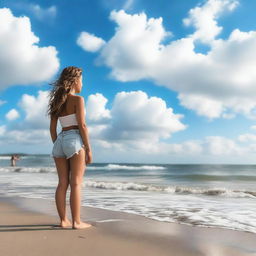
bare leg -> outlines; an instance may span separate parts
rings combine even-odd
[[[82,222],[80,218],[81,196],[81,186],[85,169],[85,152],[83,148],[79,151],[79,153],[70,158],[70,163],[71,177],[70,181],[71,189],[70,198],[70,202],[72,217],[72,225],[73,229],[79,229],[91,227],[91,224],[89,224]]]
[[[66,227],[70,227],[71,223],[68,219],[66,215],[66,193],[68,188],[69,182],[69,163],[67,159],[63,158],[54,158],[55,163],[57,170],[59,179],[59,183],[57,187],[55,195],[55,199],[56,205],[60,219],[60,226],[64,228]]]

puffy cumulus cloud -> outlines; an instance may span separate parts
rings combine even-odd
[[[46,114],[47,110],[49,91],[45,91],[39,90],[37,96],[30,95],[26,94],[23,94],[21,99],[18,104],[25,113],[25,117],[24,122],[22,125],[24,127],[28,127],[32,129],[37,129],[48,128],[49,126],[49,118]]]
[[[14,120],[18,118],[19,117],[19,113],[16,109],[12,109],[9,111],[8,112],[6,115],[6,118],[9,120]]]
[[[12,14],[11,10],[7,8],[0,8],[0,46],[1,44],[0,53],[0,62],[1,66],[0,75],[1,79],[0,84],[0,89],[3,89],[13,85],[27,85],[31,84],[35,85],[37,83],[45,81],[51,78],[57,71],[59,67],[59,60],[57,57],[57,52],[56,48],[52,46],[44,47],[40,47],[36,44],[39,42],[39,38],[31,31],[31,25],[30,20],[27,16],[16,17]]]
[[[185,23],[195,26],[194,34],[180,39],[167,41],[168,37],[171,33],[163,28],[162,18],[148,18],[145,13],[129,14],[123,10],[111,12],[110,17],[116,24],[115,34],[104,45],[96,58],[96,62],[111,68],[111,77],[122,82],[149,79],[157,85],[166,87],[177,92],[182,105],[200,115],[212,118],[232,118],[238,113],[250,118],[256,118],[256,74],[255,70],[256,64],[256,31],[243,32],[235,28],[226,39],[214,38],[222,31],[216,19],[225,12],[234,10],[238,2],[231,0],[208,0],[201,6],[191,10]],[[210,42],[210,51],[204,53],[196,52],[195,47],[198,39]],[[205,19],[209,19],[206,25],[202,25]],[[207,27],[209,34],[204,33]],[[196,13],[200,14],[196,21]]]
[[[192,51],[187,51],[188,57],[190,52],[191,60],[190,64],[184,62],[176,66],[178,72],[170,68],[170,72],[169,76],[157,76],[157,83],[166,85],[169,88],[178,91],[180,96],[181,102],[184,106],[197,112],[198,114],[210,117],[224,117],[229,113],[241,113],[250,118],[255,118],[255,89],[256,75],[252,68],[256,66],[256,32],[251,32],[245,33],[235,29],[227,40],[218,40],[214,42],[211,51],[205,55],[192,53]],[[198,103],[196,99],[200,99],[202,104]],[[176,85],[180,85],[179,89]],[[161,72],[168,72],[163,70]],[[162,66],[163,69],[166,67]]]
[[[77,39],[77,44],[82,47],[85,51],[94,52],[100,50],[105,43],[106,42],[102,39],[94,35],[87,32],[81,32]]]
[[[194,26],[196,30],[191,36],[193,39],[197,39],[205,43],[210,43],[214,40],[217,35],[219,35],[223,28],[219,26],[216,20],[223,12],[227,11],[231,11],[235,9],[238,5],[238,1],[234,0],[209,0],[201,6],[197,6],[189,11],[189,17],[184,19],[183,20],[183,24],[187,26]]]
[[[16,145],[22,148],[23,145],[39,145],[49,146],[51,143],[49,128],[50,120],[47,114],[47,109],[49,97],[49,91],[45,91],[39,90],[37,95],[23,94],[21,98],[18,103],[19,111],[15,109],[10,110],[6,115],[6,119],[13,120],[19,116],[19,113],[24,112],[24,119],[14,123],[6,123],[8,124],[0,127],[0,136],[2,136],[1,140],[0,145],[4,145],[8,142],[8,145]],[[39,149],[35,151],[40,153]]]
[[[124,138],[126,139],[134,137],[136,139],[141,138],[145,136],[153,139],[165,138],[169,138],[171,134],[185,129],[187,125],[181,124],[180,119],[184,116],[180,114],[174,114],[173,109],[167,107],[165,101],[160,98],[156,97],[148,97],[146,93],[140,90],[139,91],[123,92],[117,93],[115,97],[113,102],[113,106],[111,110],[112,119],[111,128],[115,130],[112,134],[118,138]],[[129,135],[129,131],[131,132]]]
[[[87,116],[86,118],[90,127],[89,131],[91,132],[92,138],[98,141],[99,145],[109,148],[113,142],[114,148],[132,148],[137,150],[150,151],[155,150],[156,144],[162,139],[170,138],[173,133],[186,129],[186,125],[181,122],[183,115],[173,113],[173,109],[167,107],[165,101],[157,97],[149,97],[145,92],[138,90],[140,91],[122,92],[117,93],[113,101],[111,110],[106,108],[107,99],[101,94],[90,95],[87,101]]]
[[[23,94],[17,105],[18,105],[20,113],[24,112],[24,119],[14,123],[7,123],[7,125],[0,127],[0,137],[2,134],[0,145],[5,145],[7,142],[9,146],[14,145],[21,149],[25,145],[36,145],[36,147],[39,145],[48,147],[52,144],[50,136],[49,128],[50,120],[47,114],[47,109],[49,97],[49,91],[45,91],[39,90],[36,95]],[[16,112],[19,114],[17,110],[13,109],[7,113],[6,118],[8,115],[10,120],[16,116]],[[41,153],[46,153],[43,147]],[[36,149],[35,153],[36,152],[40,153],[40,150]]]
[[[90,123],[105,123],[109,121],[111,117],[110,110],[105,108],[108,101],[108,99],[104,97],[101,93],[95,93],[97,94],[93,94],[89,95],[88,100],[86,103],[87,108],[86,113],[86,119],[87,117],[90,121]]]
[[[96,62],[103,63],[112,68],[111,75],[121,81],[138,80],[150,75],[150,67],[158,61],[161,48],[160,42],[171,33],[165,31],[162,25],[162,18],[156,19],[152,18],[148,20],[145,13],[130,15],[124,11],[120,11],[111,11],[110,19],[114,21],[118,24],[118,28],[116,29],[116,33],[105,45],[100,53],[100,57]]]

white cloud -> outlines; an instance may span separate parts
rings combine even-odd
[[[116,30],[116,34],[107,42],[100,53],[99,63],[103,63],[112,68],[111,76],[121,81],[138,80],[150,75],[150,67],[159,60],[159,54],[162,47],[159,42],[171,34],[165,31],[162,25],[162,18],[156,19],[151,18],[148,21],[145,13],[130,15],[121,10],[120,12],[114,11],[111,12],[110,19],[116,22],[119,26]]]
[[[39,38],[31,31],[31,25],[30,20],[27,16],[19,17],[15,17],[9,8],[0,8],[0,19],[1,23],[0,30],[0,63],[5,63],[1,66],[0,75],[1,79],[0,84],[0,89],[4,89],[13,85],[27,85],[31,84],[35,85],[38,83],[43,82],[53,77],[58,70],[59,66],[59,60],[57,57],[57,52],[56,48],[52,46],[44,47],[38,47]]]
[[[165,143],[161,142],[156,144],[155,147],[155,152],[159,154],[160,155],[169,155],[173,154],[182,156],[182,155],[186,156],[190,155],[199,156],[204,153],[204,150],[202,141],[199,141],[189,140],[179,143]]]
[[[214,40],[216,36],[220,34],[223,28],[219,26],[216,20],[223,12],[227,11],[231,11],[235,9],[238,5],[238,1],[234,0],[209,0],[201,6],[197,6],[189,11],[189,17],[184,19],[183,20],[183,24],[187,26],[194,26],[196,30],[195,33],[190,36],[195,40],[199,39],[202,43],[210,43]]]
[[[52,18],[55,18],[57,13],[57,9],[54,5],[47,8],[42,8],[40,5],[36,4],[30,4],[29,6],[28,4],[28,9],[32,11],[37,18],[42,21],[45,21]]]
[[[23,94],[21,99],[18,104],[25,113],[25,118],[23,126],[26,126],[30,128],[39,129],[45,128],[45,129],[49,127],[49,119],[47,115],[46,114],[47,110],[47,106],[49,98],[48,99],[49,92],[40,90],[38,92],[38,96],[29,95],[27,94]]]
[[[229,156],[234,157],[241,156],[252,153],[251,147],[247,145],[240,144],[239,141],[234,140],[221,136],[207,136],[199,140],[190,140],[184,141],[180,143],[171,143],[161,142],[155,143],[155,145],[147,151],[144,151],[144,153],[149,153],[153,155],[160,155],[158,156],[168,155],[172,156],[173,155],[182,159],[182,161],[186,161],[186,157],[194,156],[196,160],[200,162],[204,162],[204,158],[209,157],[214,157],[213,159],[217,160],[217,162],[225,162],[226,157]]]
[[[241,142],[256,142],[256,136],[255,134],[245,133],[247,134],[242,134],[238,136],[238,140]]]
[[[110,110],[106,109],[106,105],[108,101],[101,93],[95,93],[97,94],[93,94],[89,95],[88,100],[86,104],[88,111],[87,109],[86,118],[88,118],[92,124],[92,122],[103,123],[108,122],[108,121],[111,117]]]
[[[16,147],[22,149],[26,145],[42,145],[47,146],[51,145],[50,133],[49,131],[50,119],[46,114],[47,110],[48,100],[49,91],[45,91],[39,90],[37,95],[23,94],[21,98],[18,103],[18,105],[20,112],[24,112],[25,114],[24,120],[22,120],[16,123],[8,123],[8,128],[5,126],[0,126],[0,135],[2,135],[1,142],[0,144],[4,145],[8,143],[8,145],[15,145],[15,151]],[[6,116],[9,120],[12,120],[20,114],[14,109],[10,110]],[[35,153],[36,152],[40,153],[40,150],[36,149]]]
[[[183,115],[173,113],[173,109],[167,107],[165,101],[157,97],[148,97],[146,93],[139,90],[140,91],[122,92],[117,93],[113,101],[111,109],[106,108],[107,99],[101,94],[89,95],[87,102],[87,116],[86,118],[90,127],[89,130],[92,137],[100,145],[109,148],[113,144],[115,148],[130,150],[130,149],[141,150],[144,152],[152,152],[157,149],[156,144],[162,139],[170,138],[173,133],[186,129],[186,125],[181,122]]]
[[[86,51],[93,52],[95,52],[99,50],[104,46],[105,42],[104,40],[94,35],[87,32],[81,32],[77,40],[77,44],[81,47]]]
[[[251,149],[250,145],[241,144],[238,140],[234,140],[221,136],[207,136],[199,140],[186,141],[179,143],[160,143],[157,145],[158,149],[158,154],[174,154],[178,156],[187,156],[191,155],[202,161],[206,157],[213,156],[217,162],[225,162],[226,157],[229,156],[236,158],[238,156],[247,156],[245,155],[253,153]]]
[[[206,116],[210,118],[215,118],[220,116],[223,111],[223,107],[221,103],[220,102],[213,99],[205,98],[204,96],[197,94],[198,95],[193,95],[179,94],[179,96],[178,97],[182,105],[189,109],[192,109],[196,111],[198,115],[201,115]]]
[[[185,129],[186,125],[182,124],[179,120],[183,118],[183,115],[179,114],[174,114],[173,109],[167,107],[165,101],[160,98],[156,97],[148,97],[146,93],[140,90],[139,91],[123,92],[117,93],[115,97],[113,102],[113,106],[111,110],[111,114],[113,117],[112,122],[111,129],[116,129],[114,134],[126,138],[133,137],[133,132],[136,139],[138,139],[144,136],[159,139],[160,137],[165,138],[169,138],[171,134]],[[127,130],[127,135],[123,133]],[[134,134],[138,133],[138,137]]]
[[[224,137],[218,136],[207,136],[205,139],[204,143],[205,145],[204,146],[207,153],[213,155],[218,155],[222,156],[227,155],[239,155],[243,154],[246,149],[241,147],[234,141],[230,139]]]
[[[19,114],[17,110],[16,109],[12,109],[6,114],[6,118],[9,120],[14,120],[18,118],[19,116]]]
[[[50,138],[50,134],[48,129],[30,129],[20,130],[16,129],[18,130],[4,130],[3,135],[4,133],[4,138],[2,138],[0,144],[4,145],[7,143],[9,144],[7,145],[14,144],[15,146],[14,150],[15,149],[21,145],[28,145],[26,144],[32,145],[36,145],[39,147],[43,145],[49,144]],[[0,128],[0,136],[1,134],[1,126]]]
[[[182,105],[200,115],[212,118],[233,118],[237,113],[242,114],[249,118],[256,118],[256,74],[255,70],[256,62],[256,31],[243,32],[238,29],[233,30],[226,39],[214,39],[221,30],[212,31],[210,35],[203,34],[211,41],[210,49],[206,54],[195,52],[196,40],[203,37],[202,32],[206,29],[201,23],[196,27],[195,36],[189,36],[177,40],[173,40],[168,43],[163,43],[170,33],[164,29],[161,18],[147,18],[145,13],[129,15],[123,10],[111,12],[110,19],[117,23],[115,33],[99,52],[96,62],[111,68],[111,77],[119,81],[135,81],[143,79],[150,79],[157,85],[166,87],[177,92]],[[234,10],[237,5],[237,1],[229,0],[222,1],[216,0],[208,0],[200,8],[200,22],[204,19],[206,14],[211,13],[211,19],[216,21],[207,26],[211,32],[211,26],[219,26],[216,19],[222,14],[228,11]],[[191,12],[188,19],[192,19]],[[195,21],[190,23],[195,26]]]

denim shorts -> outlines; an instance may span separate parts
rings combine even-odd
[[[53,145],[51,157],[65,158],[68,159],[72,157],[74,154],[78,154],[78,153],[83,146],[84,148],[84,146],[80,132],[78,129],[73,129],[65,131],[61,131],[58,135]]]

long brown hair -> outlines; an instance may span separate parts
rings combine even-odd
[[[55,81],[49,84],[53,86],[53,87],[49,94],[49,101],[47,113],[50,117],[58,117],[58,116],[62,111],[65,106],[67,96],[74,84],[82,74],[82,69],[74,66],[70,66],[63,69],[58,79]]]

